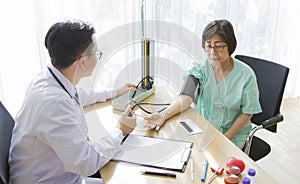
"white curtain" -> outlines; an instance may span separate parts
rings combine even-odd
[[[296,58],[300,40],[298,35],[299,23],[296,19],[300,3],[292,0],[226,0],[145,0],[145,36],[154,40],[154,62],[155,85],[168,85],[177,92],[182,84],[182,78],[186,70],[190,68],[193,61],[203,59],[203,54],[201,50],[199,39],[205,26],[212,20],[224,18],[232,22],[236,33],[238,44],[237,48],[233,55],[238,54],[243,54],[270,60],[289,67],[290,71],[284,97],[300,97],[300,65]],[[1,47],[5,47],[0,64],[0,98],[14,115],[20,106],[30,78],[43,69],[49,61],[48,54],[44,46],[44,37],[50,26],[56,22],[68,19],[80,19],[92,23],[96,29],[100,48],[104,53],[104,57],[91,78],[83,80],[80,85],[87,87],[96,86],[102,88],[115,88],[126,82],[138,82],[141,78],[141,45],[139,39],[142,35],[141,16],[142,0],[33,0],[24,2],[20,0],[21,6],[14,6],[15,1],[1,1],[1,19],[7,17],[7,30],[1,40],[5,40]]]
[[[9,0],[5,1],[0,1],[0,14],[1,20],[0,43],[0,91],[0,99],[13,117],[21,106],[27,86],[35,75],[41,70],[40,61],[38,58],[39,54],[38,49],[38,42],[36,34],[36,29],[33,2],[32,0],[27,1],[17,0]]]

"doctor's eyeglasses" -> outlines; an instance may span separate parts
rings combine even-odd
[[[87,54],[80,56],[73,60],[73,61],[77,61],[76,60],[86,56],[96,56],[96,57],[98,61],[100,60],[102,56],[102,52],[99,50],[97,50],[95,54]]]
[[[91,54],[94,55],[95,55],[98,61],[100,60],[102,56],[102,52],[99,50],[97,50],[95,54]]]

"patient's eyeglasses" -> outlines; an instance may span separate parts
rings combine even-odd
[[[227,45],[219,45],[213,46],[209,45],[205,45],[204,48],[206,52],[210,52],[213,48],[216,52],[223,52],[225,47],[227,47]]]
[[[96,56],[96,57],[98,61],[100,60],[102,56],[102,52],[99,50],[97,50],[95,54],[87,54],[80,56],[73,60],[73,61],[77,61],[76,60],[86,56]]]

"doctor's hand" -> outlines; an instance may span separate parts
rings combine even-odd
[[[126,135],[133,131],[133,130],[136,126],[137,125],[136,122],[136,116],[132,110],[131,111],[131,106],[128,106],[121,116],[119,122],[118,127],[123,133],[123,135]]]
[[[124,86],[116,90],[117,94],[117,97],[122,95],[123,94],[128,92],[129,91],[133,91],[137,90],[136,86],[135,85],[130,83],[126,83]]]
[[[165,123],[166,119],[165,121],[165,113],[154,113],[156,114],[152,114],[148,116],[144,117],[144,120],[146,120],[146,124],[145,127],[151,129],[155,129],[157,131],[159,130],[161,126]]]

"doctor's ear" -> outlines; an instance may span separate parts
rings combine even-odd
[[[86,69],[86,62],[87,62],[85,58],[80,58],[78,61],[78,66],[83,69]]]

